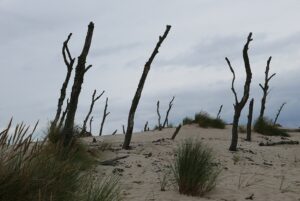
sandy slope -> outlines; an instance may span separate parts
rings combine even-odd
[[[96,175],[101,176],[103,174],[108,175],[114,172],[121,175],[121,180],[122,194],[125,201],[146,201],[150,200],[171,201],[215,200],[226,201],[242,200],[254,193],[253,200],[268,201],[268,200],[275,201],[289,200],[293,201],[300,200],[300,145],[284,145],[268,147],[260,147],[257,143],[267,141],[266,137],[254,133],[252,142],[244,142],[245,134],[240,134],[239,145],[239,152],[233,153],[228,151],[230,136],[230,126],[224,130],[212,129],[202,129],[195,125],[190,125],[182,128],[175,141],[169,140],[175,129],[166,129],[159,131],[134,134],[132,142],[133,149],[129,151],[120,149],[125,135],[107,136],[97,137],[97,145],[94,144],[90,147],[97,148],[99,144],[107,144],[111,147],[103,153],[101,160],[109,159],[119,156],[129,155],[128,158],[120,160],[120,163],[115,166],[97,166],[95,170]],[[206,144],[213,148],[216,156],[216,160],[224,167],[218,181],[216,188],[202,198],[181,195],[176,191],[176,187],[170,184],[165,191],[160,191],[160,178],[168,172],[169,166],[173,158],[173,151],[179,142],[186,138],[197,138],[201,140]],[[300,133],[291,133],[291,140],[300,140]],[[273,141],[279,141],[281,137],[267,137]],[[91,138],[86,138],[86,142],[92,142]]]

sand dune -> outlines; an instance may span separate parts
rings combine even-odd
[[[244,141],[245,134],[240,134],[239,143],[239,151],[235,153],[228,151],[231,130],[229,125],[225,130],[213,129],[204,129],[194,125],[189,125],[182,128],[175,141],[169,139],[174,132],[175,128],[164,129],[163,131],[151,131],[143,133],[137,133],[133,135],[132,146],[133,150],[122,150],[121,146],[124,136],[120,135],[96,137],[98,143],[91,143],[92,138],[85,138],[86,142],[90,143],[92,149],[98,148],[106,144],[108,148],[101,157],[101,160],[111,159],[118,156],[124,156],[128,155],[128,157],[119,161],[115,166],[104,166],[100,165],[95,168],[95,176],[109,175],[113,172],[120,175],[121,180],[122,194],[125,201],[146,201],[150,200],[163,201],[170,201],[217,200],[228,201],[253,199],[259,201],[266,201],[270,200],[275,201],[293,201],[300,200],[300,145],[284,145],[265,147],[258,146],[259,142],[273,141],[274,142],[282,140],[280,137],[267,137],[254,133],[252,142]],[[188,138],[198,138],[213,149],[216,156],[216,161],[223,167],[215,189],[207,194],[203,197],[192,197],[179,194],[171,180],[170,180],[165,192],[160,190],[160,180],[168,171],[173,158],[173,150],[181,140]],[[291,133],[291,140],[300,140],[300,133]]]

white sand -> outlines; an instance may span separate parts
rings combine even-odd
[[[258,146],[258,142],[265,142],[266,140],[264,136],[254,133],[252,142],[244,141],[245,134],[240,134],[239,139],[239,151],[235,153],[228,151],[231,137],[231,129],[229,125],[225,130],[213,129],[204,129],[194,125],[189,125],[182,128],[174,142],[165,138],[170,138],[175,129],[165,129],[162,131],[139,133],[133,135],[132,142],[133,149],[128,151],[120,149],[125,136],[123,135],[97,137],[97,144],[105,143],[112,144],[111,150],[106,150],[102,155],[100,160],[110,159],[119,156],[129,155],[129,157],[121,160],[117,166],[97,166],[95,171],[98,176],[107,175],[111,174],[115,168],[120,168],[122,195],[125,201],[149,201],[147,200],[166,201],[220,200],[227,201],[242,200],[254,193],[253,200],[260,201],[300,201],[300,145],[285,145],[265,147]],[[159,178],[163,178],[164,172],[167,172],[173,159],[173,151],[179,142],[186,138],[198,138],[213,149],[216,156],[216,160],[224,167],[219,177],[216,188],[203,197],[192,197],[179,194],[175,186],[171,184],[167,186],[166,191],[160,191],[160,182]],[[291,133],[291,140],[300,140],[300,133]],[[280,141],[281,137],[267,137],[273,141]],[[152,142],[163,138],[166,140],[155,143]],[[86,141],[91,142],[93,138],[85,138]],[[90,146],[94,148],[98,146]]]

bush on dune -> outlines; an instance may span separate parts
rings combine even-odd
[[[213,118],[207,113],[205,112],[195,113],[195,122],[199,124],[200,127],[207,128],[209,127],[223,129],[225,128],[225,122],[221,119],[217,118]]]
[[[254,126],[254,131],[261,134],[269,136],[282,136],[289,137],[289,134],[286,132],[278,128],[277,126],[273,125],[273,121],[267,118],[263,117],[264,118],[259,118],[255,121]]]

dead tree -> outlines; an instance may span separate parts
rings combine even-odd
[[[161,116],[159,111],[159,107],[160,103],[161,102],[157,101],[157,108],[158,122],[158,130],[161,130],[162,129],[161,122]]]
[[[163,124],[162,128],[166,128],[164,127],[168,126],[168,119],[169,113],[173,105],[173,102],[175,98],[175,97],[174,95],[172,99],[169,103],[169,107],[166,113],[165,119]]]
[[[118,130],[117,129],[111,134],[114,135],[116,134]]]
[[[148,129],[148,121],[146,121],[144,128],[144,132],[146,132]]]
[[[123,134],[126,134],[125,127],[126,126],[122,125]]]
[[[68,36],[68,38],[64,41],[62,49],[62,53],[65,65],[67,66],[67,73],[64,81],[62,85],[62,87],[60,91],[60,96],[58,100],[57,109],[55,117],[51,124],[50,131],[53,131],[56,127],[60,117],[64,100],[66,95],[66,92],[70,78],[73,69],[74,61],[75,63],[75,58],[72,58],[71,54],[68,47],[68,43],[72,35],[72,33],[71,32]]]
[[[69,99],[67,99],[67,104],[65,110],[64,110],[60,120],[59,124],[57,128],[57,130],[60,130],[62,126],[65,119],[65,117],[67,113],[69,105]]]
[[[235,75],[235,73],[228,58],[227,57],[225,58],[229,67],[231,72],[232,72],[233,76],[231,88],[235,98],[234,111],[233,123],[232,128],[232,137],[231,144],[229,150],[232,151],[236,151],[237,149],[238,135],[238,127],[240,115],[242,110],[247,102],[247,101],[249,97],[250,87],[252,76],[252,74],[249,60],[248,53],[249,43],[254,39],[250,38],[252,37],[252,33],[251,32],[248,36],[246,44],[244,45],[243,52],[243,57],[246,74],[246,80],[245,80],[243,96],[239,102],[237,95],[237,94],[234,87]]]
[[[253,111],[254,99],[252,98],[249,105],[248,121],[247,124],[247,134],[246,141],[251,141],[251,131],[252,123]]]
[[[217,119],[220,119],[220,114],[222,110],[223,105],[220,106],[217,116]]]
[[[270,56],[267,62],[265,73],[265,82],[263,87],[262,84],[259,84],[259,85],[263,91],[263,96],[261,102],[261,106],[259,118],[263,118],[265,109],[266,102],[267,96],[269,93],[269,81],[277,74],[275,73],[270,76],[269,75],[270,64],[272,57]]]
[[[84,77],[85,73],[92,67],[91,65],[87,66],[86,65],[86,59],[91,45],[94,27],[94,23],[90,22],[87,33],[84,45],[81,53],[79,57],[78,58],[77,64],[75,72],[74,82],[72,88],[70,97],[69,108],[67,113],[65,122],[64,127],[62,133],[63,140],[63,144],[64,146],[68,146],[72,140],[73,137],[73,133],[74,121],[77,109],[78,101],[80,95],[81,89],[82,83],[83,85]]]
[[[92,96],[92,100],[90,106],[89,111],[85,119],[84,119],[82,128],[81,135],[85,135],[87,126],[87,123],[91,113],[92,113],[93,108],[96,101],[100,99],[99,98],[103,95],[105,91],[101,91],[103,92],[98,96],[96,98],[96,94],[97,92],[95,89]]]
[[[171,139],[174,140],[175,140],[175,138],[179,132],[182,126],[183,125],[179,124],[172,136]]]
[[[285,101],[280,107],[276,115],[273,125],[275,126],[279,116],[283,108],[286,103]]]
[[[103,116],[100,128],[99,135],[100,137],[102,134],[103,128],[106,117],[111,113],[109,112],[107,112],[108,102],[108,98],[106,98],[106,103],[105,104]]]
[[[152,63],[154,59],[158,52],[160,46],[167,36],[171,27],[170,25],[167,25],[164,33],[162,37],[161,35],[157,44],[149,59],[146,63],[144,67],[144,69],[138,85],[138,87],[134,96],[129,113],[127,127],[126,133],[124,141],[122,148],[125,149],[129,149],[132,136],[133,129],[134,125],[134,118],[137,107],[141,96],[144,85],[146,79]]]
[[[89,128],[90,126],[89,132],[92,133],[92,128],[93,116],[90,118],[89,124]]]

